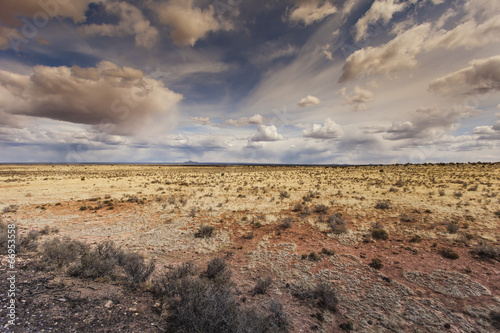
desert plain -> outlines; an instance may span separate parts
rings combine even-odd
[[[231,273],[231,295],[238,307],[265,314],[272,302],[279,302],[286,325],[276,327],[274,331],[305,332],[494,332],[500,330],[500,164],[467,164],[383,165],[371,166],[145,165],[0,165],[0,218],[4,224],[16,224],[20,238],[37,231],[35,246],[17,255],[17,319],[15,327],[6,323],[6,256],[2,254],[0,330],[26,332],[174,332],[165,322],[173,314],[152,291],[155,280],[184,263],[193,263],[202,271],[213,258],[223,259]],[[116,279],[73,277],[65,266],[49,270],[44,263],[43,244],[53,239],[66,237],[94,247],[110,240],[123,250],[139,253],[146,261],[155,263],[155,269],[139,288],[128,288]],[[320,285],[328,291],[318,296],[315,292]]]

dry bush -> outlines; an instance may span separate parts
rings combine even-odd
[[[335,250],[331,250],[326,248],[322,248],[322,249],[321,253],[329,256],[332,256],[336,254]]]
[[[372,226],[372,230],[371,234],[373,238],[373,239],[386,240],[390,237],[389,236],[388,232],[384,229],[383,228],[382,224],[379,223],[381,222],[378,222]]]
[[[118,263],[123,269],[126,275],[128,284],[129,287],[134,290],[146,281],[151,275],[154,272],[155,266],[154,262],[151,260],[147,263],[144,257],[134,252],[130,253],[125,253],[124,256],[123,261],[118,261]]]
[[[48,264],[48,267],[53,266],[60,268],[67,266],[72,263],[76,261],[82,254],[89,251],[89,247],[84,243],[66,238],[62,239],[58,238],[53,239],[45,242],[41,247],[42,261],[44,264]]]
[[[456,234],[458,231],[460,227],[457,222],[450,222],[446,224],[446,228],[448,233],[452,234]]]
[[[391,205],[390,200],[381,200],[376,203],[375,208],[378,209],[386,210],[391,208]]]
[[[195,238],[210,238],[214,235],[216,228],[212,226],[202,225],[201,225],[199,229],[194,233]]]
[[[226,332],[230,333],[259,332],[288,332],[291,328],[288,316],[283,310],[281,303],[273,302],[269,305],[268,313],[263,313],[239,306],[235,296],[230,287],[230,283],[220,284],[211,279],[205,278],[204,274],[196,276],[197,268],[192,264],[183,264],[156,281],[154,285],[155,294],[161,299],[163,311],[164,331],[175,333],[180,332],[198,332],[215,333]]]
[[[287,229],[291,227],[294,223],[295,222],[293,218],[291,217],[287,217],[285,218],[284,218],[281,224],[281,226],[283,229]]]
[[[266,294],[270,287],[271,287],[272,283],[273,282],[271,277],[268,277],[264,279],[258,279],[252,291],[255,294]]]
[[[230,281],[232,273],[227,264],[224,258],[215,258],[207,263],[207,269],[200,275],[202,276],[219,283],[226,283]]]
[[[474,250],[472,252],[480,258],[483,259],[488,259],[493,260],[500,261],[500,247],[489,244],[484,243],[477,246],[476,246]]]
[[[300,204],[302,203],[297,203],[294,207],[292,211],[295,212],[302,212],[303,208],[304,210],[304,205]]]
[[[445,258],[454,260],[459,258],[459,254],[454,251],[453,250],[449,248],[444,247],[439,250],[439,253]]]
[[[326,214],[328,210],[328,207],[326,205],[322,204],[317,204],[319,205],[315,205],[313,211],[318,214]]]
[[[380,270],[383,266],[382,260],[378,258],[374,258],[369,265],[371,267],[375,269]]]
[[[337,214],[331,215],[327,218],[327,222],[330,228],[331,228],[331,232],[335,234],[340,234],[345,233],[347,232],[346,219],[342,217],[343,216],[339,213],[335,213]]]
[[[315,306],[322,309],[330,311],[335,313],[337,311],[338,299],[332,285],[324,282],[320,282],[313,288],[300,288],[294,287],[293,290],[292,295],[297,298],[303,300],[308,300],[314,302]]]

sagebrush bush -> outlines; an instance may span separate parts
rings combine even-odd
[[[82,254],[87,252],[89,249],[88,245],[78,241],[72,240],[68,238],[63,238],[62,240],[59,238],[55,238],[45,242],[42,246],[41,252],[42,256],[42,261],[50,266],[56,266],[59,268],[66,266],[76,261]]]
[[[317,204],[319,205],[315,205],[313,211],[318,214],[326,214],[328,210],[328,207],[326,205],[322,204]]]
[[[346,219],[342,217],[341,213],[336,213],[338,214],[331,215],[327,218],[327,222],[330,228],[331,228],[331,232],[335,234],[340,234],[345,233],[347,232]]]
[[[372,230],[372,237],[375,239],[382,240],[386,240],[389,238],[389,234],[388,233],[386,230],[379,228],[377,228]]]
[[[484,243],[476,246],[474,250],[472,252],[478,256],[482,259],[490,259],[500,261],[500,247],[489,244]]]
[[[214,258],[208,262],[206,270],[201,274],[202,276],[219,283],[226,283],[230,281],[232,273],[227,264],[224,258]]]
[[[452,234],[456,234],[458,231],[460,227],[457,222],[450,222],[446,224],[446,228],[448,233]]]
[[[292,217],[285,217],[282,221],[281,226],[283,229],[287,229],[291,227],[295,221],[294,220]]]
[[[326,310],[333,312],[337,312],[338,299],[332,285],[325,282],[320,282],[312,288],[294,288],[292,295],[298,299],[312,301],[318,308]]]
[[[197,277],[197,267],[193,264],[187,263],[179,266],[168,272],[162,277],[155,280],[154,285],[155,295],[161,299],[163,311],[162,315],[166,331],[175,333],[180,332],[196,332],[217,333],[224,332],[233,333],[256,332],[288,332],[291,327],[288,316],[283,310],[281,303],[270,303],[267,313],[241,307],[238,303],[234,294],[231,289],[231,283],[220,284],[207,277],[204,271]]]
[[[258,279],[252,291],[255,294],[263,294],[267,293],[273,282],[271,277],[268,277],[264,279]]]
[[[374,258],[369,265],[371,267],[375,269],[380,270],[383,266],[382,260],[378,258]]]
[[[376,203],[375,208],[378,209],[386,210],[391,208],[391,205],[390,200],[381,200]]]
[[[454,251],[453,250],[449,248],[444,247],[439,250],[439,253],[445,258],[454,260],[459,258],[459,254]]]
[[[212,226],[202,225],[201,225],[198,230],[194,233],[195,238],[210,238],[214,235],[216,228]]]

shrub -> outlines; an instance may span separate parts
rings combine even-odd
[[[331,250],[326,248],[322,248],[322,249],[321,253],[326,255],[331,256],[335,255],[337,253],[333,250]]]
[[[335,234],[339,234],[346,233],[347,231],[346,222],[345,218],[342,217],[340,213],[336,213],[338,214],[331,215],[328,217],[327,222],[330,228],[331,228],[331,232]]]
[[[494,213],[497,217],[500,217],[500,210],[499,210]]]
[[[287,191],[283,191],[281,192],[280,193],[280,199],[282,200],[290,197],[290,195]]]
[[[458,223],[454,222],[450,222],[446,224],[446,228],[448,233],[452,234],[456,234],[458,231],[460,227],[459,227]]]
[[[105,257],[100,255],[98,251],[96,249],[90,250],[82,254],[78,261],[73,264],[69,267],[68,272],[71,276],[94,279],[99,277],[112,276],[114,270],[117,263],[116,259],[111,257]]]
[[[40,230],[40,234],[42,235],[46,235],[50,234],[50,230],[51,231],[49,226],[47,225],[42,229]]]
[[[321,214],[326,214],[328,210],[328,208],[327,206],[323,204],[319,204],[314,206],[314,213]]]
[[[422,241],[422,237],[419,235],[414,235],[409,241],[412,243],[417,243]]]
[[[377,228],[372,230],[372,236],[374,239],[383,240],[387,240],[389,237],[389,235],[386,230],[379,228]]]
[[[9,205],[9,206],[4,208],[3,211],[3,213],[13,213],[17,212],[18,206],[16,205]]]
[[[417,219],[413,216],[408,215],[406,214],[402,214],[400,218],[401,223],[402,222],[409,223],[413,223],[417,221]]]
[[[294,223],[294,219],[291,217],[288,217],[284,218],[281,224],[281,227],[284,229],[290,228],[293,224]]]
[[[161,297],[163,310],[162,315],[165,325],[164,330],[168,332],[204,332],[209,333],[232,332],[236,333],[251,332],[288,332],[291,328],[287,314],[283,310],[281,303],[272,302],[269,307],[269,314],[263,313],[240,307],[228,284],[218,284],[210,279],[196,277],[196,266],[188,263],[180,266],[167,273],[164,277],[156,281],[155,285],[156,295]]]
[[[301,258],[304,260],[309,259],[307,260],[314,261],[319,261],[321,259],[319,255],[315,252],[313,251],[308,254],[302,254]]]
[[[255,232],[251,231],[249,232],[245,235],[241,236],[245,239],[253,239],[254,237],[254,233]]]
[[[472,252],[478,256],[483,259],[490,259],[500,261],[500,247],[496,247],[489,244],[481,244],[477,246],[476,247]]]
[[[152,260],[148,262],[140,255],[137,253],[133,252],[131,253],[126,253],[123,260],[119,260],[118,264],[122,267],[126,274],[128,284],[131,289],[135,290],[139,286],[146,281],[153,272],[155,268],[155,264]]]
[[[338,304],[338,299],[332,286],[329,284],[323,282],[319,282],[314,288],[308,288],[304,289],[300,288],[293,289],[292,295],[297,298],[303,300],[312,300],[316,306],[322,309],[328,310],[332,312],[336,312],[336,308]]]
[[[375,269],[380,270],[383,266],[382,260],[378,258],[374,258],[369,265],[371,267]]]
[[[304,205],[300,204],[302,203],[298,203],[294,206],[293,211],[296,212],[300,212],[304,209]]]
[[[391,208],[391,205],[390,200],[381,200],[376,203],[375,208],[378,209],[386,210]]]
[[[271,277],[268,277],[264,279],[258,279],[252,291],[255,294],[264,294],[268,291],[272,284],[272,282],[273,282]]]
[[[438,190],[440,191],[438,192],[440,196],[445,196],[446,192],[445,191],[441,189],[442,190]]]
[[[211,238],[214,234],[216,228],[212,226],[202,225],[201,225],[199,229],[195,232],[194,236],[197,238]]]
[[[208,262],[206,271],[204,271],[201,275],[209,279],[220,283],[224,283],[229,282],[232,274],[231,270],[229,269],[225,259],[221,258],[215,258]]]
[[[16,244],[16,250],[19,252],[29,251],[33,251],[37,249],[38,245],[38,243],[36,242],[40,235],[40,232],[34,230],[30,230],[26,236],[19,236],[17,241]]]
[[[55,265],[60,268],[68,265],[76,261],[79,257],[79,256],[88,251],[88,245],[84,244],[84,243],[66,238],[62,239],[58,238],[53,239],[45,242],[42,246],[42,261],[50,265]]]
[[[462,197],[463,195],[463,193],[459,191],[455,191],[454,194],[455,197],[458,198]]]
[[[454,260],[459,258],[459,254],[452,250],[453,249],[447,248],[441,248],[439,251],[440,254],[445,258]]]

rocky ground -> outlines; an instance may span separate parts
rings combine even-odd
[[[201,267],[214,257],[224,257],[232,271],[235,294],[241,304],[258,309],[267,306],[272,299],[280,299],[292,323],[292,332],[334,332],[345,330],[364,332],[493,332],[500,329],[500,288],[498,252],[500,232],[500,164],[455,164],[340,167],[95,165],[0,165],[0,210],[3,223],[17,223],[20,235],[26,235],[31,230],[50,230],[38,240],[39,244],[56,237],[68,237],[91,244],[110,240],[130,251],[138,251],[156,263],[155,276],[183,262],[193,262]],[[62,271],[41,271],[38,251],[19,254],[16,264],[19,312],[16,326],[19,332],[101,332],[112,331],[135,332],[163,332],[164,328],[158,302],[149,292],[129,290],[114,282],[69,277]],[[325,282],[334,289],[338,300],[337,312],[321,308],[312,302],[296,297],[297,291]],[[0,324],[8,331],[6,312],[7,269],[2,269],[0,290],[3,306],[0,315]],[[258,280],[268,277],[274,282],[265,294],[251,292]],[[193,236],[202,225],[215,227],[211,238],[197,238]],[[454,260],[443,254],[445,249],[459,257]],[[490,259],[477,249],[489,249]],[[381,268],[373,264],[374,259],[380,259]],[[5,255],[1,267],[8,267]]]

